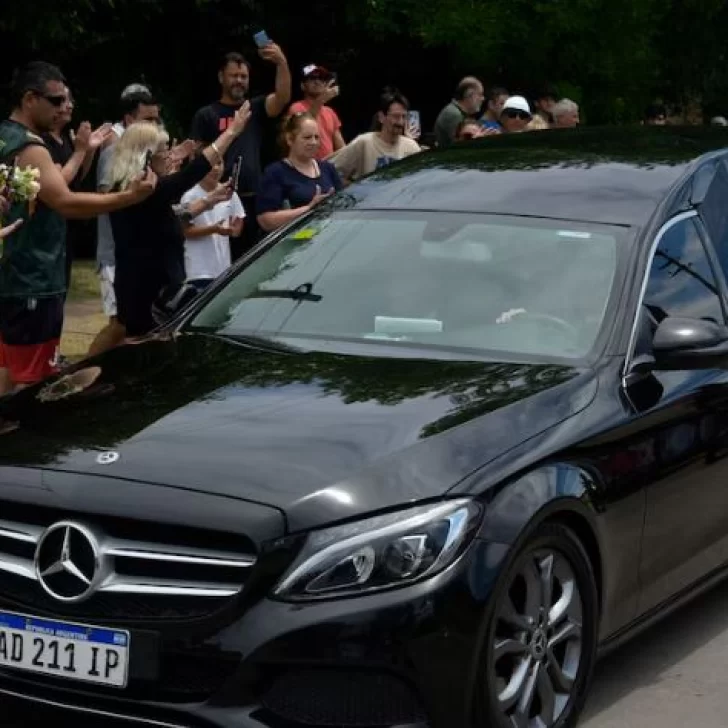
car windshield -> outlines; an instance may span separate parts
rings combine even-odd
[[[582,359],[596,343],[616,276],[620,228],[559,221],[460,213],[357,211],[337,211],[298,224],[230,279],[194,316],[185,329],[231,336],[256,336],[315,350],[318,342],[329,350],[333,342],[375,342],[480,353],[489,356],[507,354]]]

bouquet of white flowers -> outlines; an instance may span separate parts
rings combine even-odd
[[[2,239],[8,236],[22,224],[22,220],[17,220],[13,225],[3,228],[3,215],[12,204],[27,202],[30,208],[30,214],[33,214],[37,196],[40,190],[40,185],[39,181],[40,173],[38,169],[29,166],[22,168],[12,165],[0,164],[0,256],[2,252]]]
[[[40,189],[40,184],[38,180],[41,172],[36,168],[28,166],[24,168],[0,164],[0,196],[6,199],[11,205],[17,202],[31,202],[35,200]]]

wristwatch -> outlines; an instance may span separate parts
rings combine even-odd
[[[181,203],[177,204],[173,204],[172,207],[174,214],[184,223],[192,223],[194,217],[190,211],[189,207],[189,203]]]

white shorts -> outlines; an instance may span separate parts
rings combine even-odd
[[[101,295],[104,313],[109,317],[115,317],[117,314],[117,305],[114,287],[115,273],[115,266],[101,266],[99,273]]]

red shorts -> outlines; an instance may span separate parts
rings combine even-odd
[[[58,372],[59,347],[63,321],[64,296],[54,296],[45,298],[13,299],[0,299],[0,368],[8,368],[12,384],[32,384]]]

